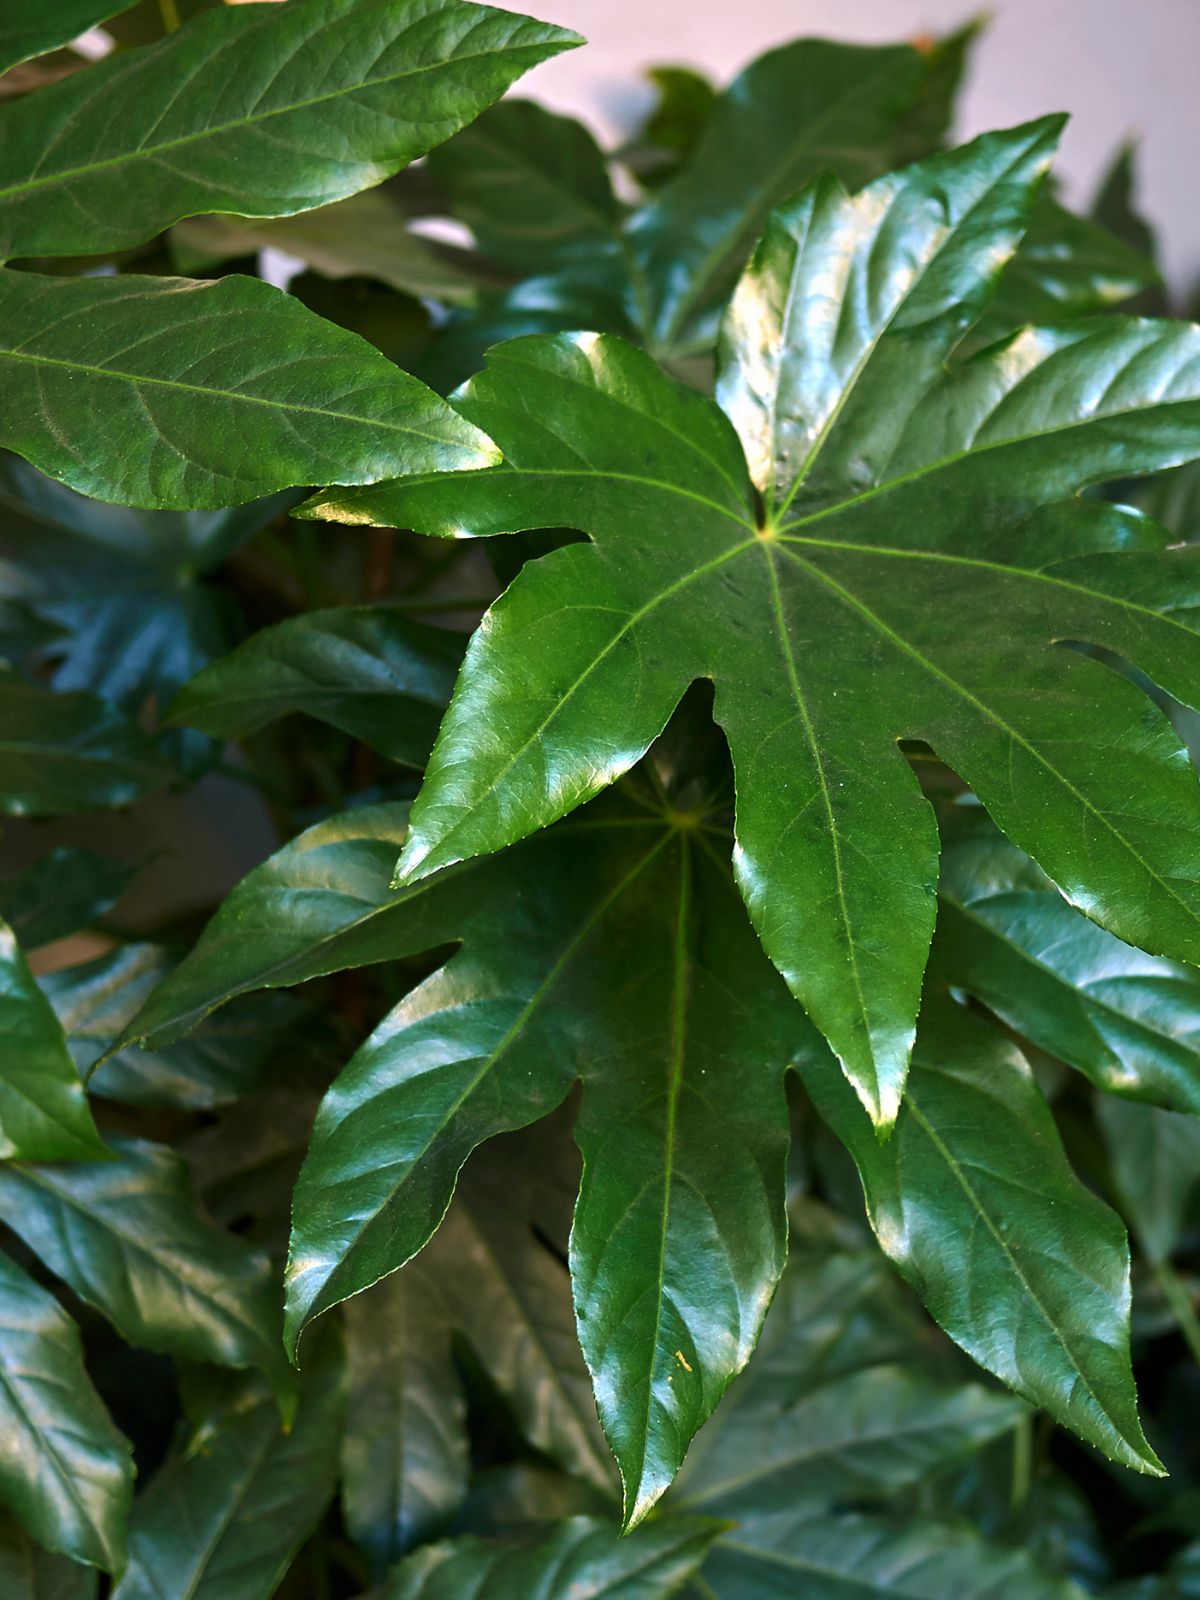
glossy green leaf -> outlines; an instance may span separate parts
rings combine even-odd
[[[710,401],[672,384],[648,359],[615,339],[587,335],[519,341],[497,349],[458,403],[506,449],[503,469],[317,497],[311,513],[352,522],[384,521],[444,535],[567,525],[593,536],[527,566],[486,618],[470,649],[413,815],[399,882],[515,840],[594,794],[646,749],[693,678],[712,677],[738,780],[737,873],[764,945],[835,1050],[876,1121],[889,1124],[899,1104],[934,915],[937,832],[896,740],[921,738],[972,784],[997,821],[1083,910],[1124,939],[1179,958],[1200,958],[1200,789],[1169,726],[1134,687],[1094,660],[1049,647],[1062,638],[1096,641],[1130,657],[1171,693],[1200,700],[1200,642],[1192,628],[1195,563],[1189,552],[1154,550],[1154,529],[1099,504],[1055,505],[1084,483],[1194,452],[1200,435],[1200,329],[1114,318],[1027,333],[950,373],[943,365],[1018,239],[1057,129],[1056,119],[982,139],[851,196],[820,178],[777,215],[731,306],[719,386],[770,508],[761,523],[735,436]]]
[[[629,236],[639,317],[651,349],[676,351],[711,342],[719,310],[772,208],[819,170],[832,169],[851,187],[861,186],[889,167],[893,140],[906,112],[919,95],[924,69],[919,51],[907,46],[865,47],[804,38],[758,57],[718,100],[685,167],[632,222]]]
[[[140,1140],[113,1138],[114,1160],[38,1166],[10,1163],[0,1166],[0,1220],[4,1221],[82,1301],[105,1314],[126,1340],[138,1347],[235,1367],[254,1366],[279,1374],[276,1296],[267,1261],[205,1218],[190,1197],[184,1163],[169,1149]]]
[[[1083,1591],[1070,1583],[1039,1572],[1025,1552],[984,1541],[970,1528],[921,1516],[891,1519],[867,1515],[813,1516],[802,1508],[758,1520],[720,1541],[703,1571],[704,1591],[715,1600],[786,1600],[801,1594],[809,1600],[953,1600],[1084,1600]]]
[[[172,235],[171,248],[179,269],[188,274],[200,266],[241,257],[267,248],[278,250],[333,281],[365,276],[402,293],[456,303],[472,299],[478,285],[473,277],[409,229],[406,217],[392,198],[373,189],[300,216],[270,220],[207,216],[179,223]]]
[[[377,185],[470,121],[531,66],[579,42],[578,36],[547,24],[455,0],[294,0],[286,6],[218,7],[155,45],[110,57],[86,72],[0,109],[0,258],[89,254],[136,245],[186,216],[207,212],[276,217],[305,211]]]
[[[80,847],[65,845],[52,849],[26,870],[0,884],[0,913],[24,949],[33,950],[89,928],[116,905],[143,863],[123,861]]]
[[[919,1293],[936,1321],[981,1365],[1119,1462],[1150,1474],[1162,1469],[1139,1424],[1129,1360],[1129,1254],[1119,1220],[1077,1180],[1068,1165],[1051,1114],[1024,1059],[996,1033],[959,1007],[928,997],[904,1108],[889,1142],[881,1144],[830,1059],[814,1055],[803,1067],[803,1077],[821,1112],[850,1150],[860,1170],[873,1227],[883,1249]]]
[[[122,714],[89,693],[53,694],[0,667],[0,813],[12,816],[40,816],[125,806],[170,782],[175,773],[150,739]]]
[[[71,1559],[53,1554],[36,1545],[11,1518],[3,1517],[0,1521],[0,1590],[8,1600],[97,1600],[99,1582],[98,1572]]]
[[[312,611],[262,630],[187,684],[169,707],[169,719],[224,739],[249,735],[282,715],[299,711],[331,724],[391,758],[418,767],[424,764],[451,693],[466,641],[462,635],[416,622],[394,609],[364,606]]]
[[[452,1325],[439,1276],[420,1259],[367,1294],[348,1301],[345,1318],[348,1408],[342,1451],[342,1507],[347,1530],[366,1555],[378,1579],[416,1543],[444,1529],[465,1493],[468,1467],[465,1399],[451,1352]]]
[[[114,1572],[124,1565],[125,1524],[132,1495],[133,1471],[130,1447],[117,1430],[85,1373],[79,1330],[55,1300],[5,1256],[0,1256],[0,1496],[32,1536],[48,1549]],[[48,1590],[4,1585],[5,1600],[20,1600],[21,1595],[72,1594],[52,1563],[46,1563]],[[0,1582],[6,1565],[13,1540],[0,1542]]]
[[[0,1159],[52,1160],[103,1157],[106,1152],[92,1117],[84,1087],[68,1050],[61,1025],[37,983],[11,929],[0,920],[0,1032],[5,1040],[0,1056]]]
[[[565,1520],[539,1543],[492,1544],[468,1538],[423,1549],[400,1564],[380,1592],[379,1600],[462,1600],[466,1596],[488,1596],[488,1600],[528,1600],[531,1595],[570,1596],[572,1600],[666,1600],[700,1564],[720,1525],[700,1519],[672,1518],[659,1521],[621,1538],[615,1525],[591,1518],[577,1517]]]
[[[1010,1026],[1043,1049],[1083,1071],[1103,1090],[1181,1111],[1200,1112],[1200,975],[1191,967],[1144,954],[1099,929],[1063,899],[1031,861],[993,829],[982,814],[968,810],[957,819],[943,854],[935,964],[949,981],[976,996]]]
[[[1108,1153],[1118,1203],[1140,1248],[1154,1265],[1163,1263],[1173,1255],[1184,1235],[1190,1201],[1200,1182],[1200,1116],[1185,1115],[1151,1106],[1129,1105],[1101,1096],[1094,1107]]]
[[[131,506],[193,509],[222,506],[323,479],[364,482],[408,472],[489,465],[498,459],[494,447],[434,394],[357,337],[314,315],[293,298],[256,279],[236,276],[213,281],[144,277],[50,277],[2,269],[0,286],[0,442],[78,491]]]
[[[334,1494],[345,1405],[344,1387],[336,1348],[327,1348],[305,1376],[295,1423],[286,1430],[268,1392],[258,1381],[226,1380],[205,1406],[189,1448],[167,1460],[136,1503],[130,1526],[130,1565],[112,1596],[117,1600],[271,1600],[300,1547],[320,1519]]]
[[[128,1104],[208,1110],[232,1102],[260,1088],[267,1065],[291,1041],[294,1067],[296,1036],[305,1017],[305,1006],[285,995],[250,996],[216,1018],[209,1019],[188,1038],[162,1050],[124,1049],[112,1055],[113,1047],[137,1010],[177,963],[160,945],[137,943],[121,944],[93,960],[49,973],[40,981],[65,1031],[70,1055],[96,1095]]]
[[[82,34],[132,5],[135,0],[54,0],[51,5],[29,4],[24,0],[8,0],[0,10],[0,73],[10,67],[65,46]]]
[[[532,102],[511,99],[487,111],[470,127],[430,156],[430,171],[451,202],[455,216],[470,227],[479,247],[497,262],[524,274],[549,274],[577,264],[590,276],[618,255],[618,209],[604,157],[589,131],[575,119],[555,114]]]

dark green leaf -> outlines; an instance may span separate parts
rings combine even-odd
[[[13,1520],[0,1517],[0,1590],[7,1600],[97,1600],[99,1579],[97,1572],[70,1559],[52,1554],[34,1544]]]
[[[489,1544],[473,1538],[427,1547],[400,1564],[380,1593],[379,1600],[461,1600],[468,1595],[487,1596],[489,1600],[528,1600],[533,1594],[587,1600],[666,1600],[702,1562],[720,1524],[689,1518],[669,1518],[619,1538],[616,1526],[596,1519],[575,1516],[563,1522],[540,1543]]]
[[[133,1469],[129,1444],[117,1431],[85,1372],[79,1330],[50,1294],[39,1287],[7,1257],[0,1255],[0,1492],[6,1506],[46,1549],[115,1572],[124,1565],[126,1519],[132,1495]],[[22,1587],[14,1571],[11,1584],[4,1575],[10,1561],[15,1569],[19,1536],[0,1539],[0,1581],[5,1600],[59,1595],[66,1600],[74,1593],[54,1562],[44,1562],[47,1587]],[[42,1565],[30,1554],[31,1565]]]
[[[602,270],[605,260],[618,257],[618,210],[603,154],[586,128],[579,121],[550,112],[533,102],[512,100],[492,108],[461,134],[430,156],[430,171],[451,200],[455,216],[470,227],[480,248],[495,260],[523,274],[545,275],[581,264],[589,275]]]
[[[697,145],[717,101],[717,92],[710,80],[688,67],[661,66],[649,69],[645,76],[658,94],[657,104],[641,130],[641,138],[649,145],[678,158],[686,158]]]
[[[0,1165],[0,1217],[82,1301],[106,1315],[126,1340],[138,1347],[236,1367],[256,1365],[277,1375],[280,1370],[275,1289],[267,1261],[203,1217],[190,1197],[184,1163],[169,1149],[138,1140],[112,1139],[116,1160],[41,1166]]]
[[[1200,788],[1168,723],[1133,685],[1095,660],[1050,646],[1063,639],[1097,642],[1131,659],[1177,698],[1200,700],[1193,553],[1155,549],[1155,530],[1107,506],[1068,499],[1082,484],[1176,460],[1200,448],[1200,329],[1112,317],[1026,333],[949,373],[943,365],[1017,243],[1059,123],[1053,119],[980,140],[850,196],[821,178],[777,214],[730,310],[719,389],[739,428],[768,511],[760,520],[736,438],[710,401],[672,385],[647,358],[615,339],[583,334],[500,346],[458,403],[506,449],[504,468],[318,497],[314,513],[450,535],[569,525],[593,536],[528,565],[488,615],[470,650],[413,814],[400,880],[511,842],[597,792],[649,746],[692,679],[716,680],[716,718],[729,736],[738,782],[738,875],[765,947],[837,1052],[876,1121],[889,1124],[899,1103],[934,915],[937,830],[896,740],[923,739],[977,791],[996,820],[1082,909],[1121,938],[1177,958],[1200,960]]]
[[[131,6],[135,0],[52,0],[51,4],[30,3],[26,0],[7,0],[0,10],[0,73],[20,63],[62,47],[90,29]]]
[[[957,1007],[928,996],[904,1107],[889,1142],[880,1143],[831,1060],[814,1055],[804,1066],[804,1078],[819,1108],[852,1152],[860,1170],[873,1226],[882,1246],[945,1330],[984,1367],[1115,1459],[1146,1473],[1162,1472],[1139,1424],[1129,1360],[1129,1256],[1123,1229],[1115,1216],[1078,1182],[1067,1163],[1052,1117],[1024,1059],[987,1026]]]
[[[332,724],[394,760],[418,767],[424,765],[452,690],[466,641],[462,635],[413,621],[395,610],[381,607],[344,608],[309,612],[257,632],[239,648],[188,683],[169,708],[169,719],[223,739],[242,737],[291,712],[302,712]]]
[[[87,849],[69,845],[54,848],[23,872],[0,885],[0,914],[25,950],[32,950],[90,928],[119,901],[125,889],[139,871],[142,863],[116,860]]]
[[[83,693],[52,694],[0,668],[0,813],[16,816],[38,816],[124,806],[169,782],[175,774],[148,737],[123,715],[94,696]]]
[[[305,1016],[305,1007],[285,995],[248,997],[218,1018],[209,1019],[190,1037],[162,1050],[128,1049],[108,1055],[138,1008],[175,966],[175,958],[158,945],[134,943],[119,946],[89,962],[51,972],[41,981],[64,1029],[72,1058],[96,1095],[129,1104],[210,1109],[236,1100],[260,1088],[266,1067]]]
[[[134,246],[187,216],[207,212],[276,217],[305,211],[376,185],[470,121],[531,66],[581,41],[566,30],[459,0],[294,0],[286,6],[219,7],[154,46],[112,56],[87,72],[0,109],[0,258],[88,254]]]
[[[304,1376],[296,1420],[286,1432],[266,1387],[252,1380],[226,1380],[205,1405],[189,1449],[168,1459],[135,1505],[130,1531],[130,1564],[112,1598],[118,1600],[270,1600],[303,1542],[318,1522],[335,1491],[345,1400],[337,1349],[328,1345]]]
[[[964,1600],[1084,1600],[1083,1592],[1074,1585],[1038,1571],[1025,1553],[986,1542],[968,1527],[918,1516],[892,1520],[864,1515],[814,1516],[803,1508],[763,1518],[719,1541],[704,1569],[703,1583],[714,1600],[783,1600],[802,1595],[807,1600]]]
[[[107,1153],[92,1118],[85,1090],[68,1049],[60,1023],[37,983],[11,929],[0,920],[0,1035],[5,1040],[0,1055],[0,1159],[50,1160],[103,1157]]]
[[[1101,930],[1065,901],[1029,859],[1007,841],[976,811],[960,815],[943,855],[935,963],[949,981],[970,992],[1036,1045],[1086,1073],[1098,1086],[1110,1092],[1180,1111],[1200,1112],[1200,975],[1193,968],[1142,953]]]
[[[1096,1100],[1095,1110],[1106,1145],[1119,1204],[1141,1249],[1154,1265],[1167,1261],[1178,1247],[1185,1228],[1189,1202],[1200,1181],[1200,1116],[1185,1115],[1151,1106],[1134,1106],[1103,1097]]]
[[[327,322],[260,280],[235,276],[211,282],[151,277],[48,277],[3,269],[0,273],[0,442],[73,489],[130,506],[200,509],[245,501],[292,485],[331,480],[373,481],[405,472],[488,465],[498,453],[439,398],[359,338]]]

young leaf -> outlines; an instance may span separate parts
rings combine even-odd
[[[39,816],[125,806],[171,781],[175,774],[152,741],[121,713],[90,694],[79,693],[54,694],[27,682],[0,666],[0,812],[12,816]]]
[[[342,1449],[342,1506],[348,1531],[366,1555],[378,1579],[415,1544],[444,1527],[466,1491],[468,1464],[465,1399],[451,1352],[451,1323],[439,1276],[418,1259],[408,1269],[347,1303],[345,1320],[348,1409]]]
[[[143,863],[122,861],[79,847],[67,845],[52,849],[29,868],[0,885],[0,913],[24,950],[33,950],[90,927],[116,905]]]
[[[189,1449],[168,1459],[136,1503],[130,1528],[130,1564],[113,1593],[113,1600],[162,1600],[166,1596],[203,1600],[270,1600],[300,1547],[320,1519],[334,1493],[345,1403],[338,1351],[328,1346],[305,1376],[295,1423],[286,1431],[268,1391],[256,1380],[227,1380],[205,1406]]]
[[[116,54],[86,72],[0,109],[0,258],[93,254],[136,246],[186,216],[207,212],[279,217],[314,208],[378,184],[469,122],[531,66],[582,41],[574,33],[522,17],[454,0],[292,0],[292,4],[217,8],[151,47]]]
[[[45,1548],[114,1573],[124,1565],[126,1520],[132,1495],[133,1471],[130,1446],[114,1426],[85,1372],[79,1330],[50,1294],[38,1286],[6,1256],[0,1255],[0,1490],[6,1506]],[[52,1562],[45,1563],[50,1587],[22,1590],[14,1576],[11,1588],[4,1575],[14,1539],[0,1543],[0,1580],[6,1600],[60,1593],[65,1600],[73,1593]]]
[[[134,507],[193,509],[226,506],[287,487],[321,480],[367,482],[410,471],[481,467],[499,459],[487,440],[432,392],[362,340],[315,315],[291,297],[256,279],[235,276],[211,282],[149,277],[48,277],[0,269],[0,442],[78,491]]]
[[[487,1595],[489,1600],[528,1600],[531,1595],[560,1596],[580,1600],[665,1600],[699,1567],[721,1525],[696,1518],[667,1518],[621,1538],[615,1526],[594,1518],[576,1517],[564,1520],[540,1543],[491,1544],[471,1537],[425,1548],[401,1562],[380,1592],[379,1600],[462,1600],[463,1595]]]
[[[1177,698],[1200,700],[1200,641],[1191,624],[1195,561],[1189,551],[1128,550],[1130,519],[1098,504],[1056,502],[1118,471],[1148,471],[1200,449],[1200,329],[1113,317],[1024,334],[949,373],[943,366],[1018,240],[1058,126],[1056,119],[984,138],[849,197],[821,178],[779,213],[733,301],[719,390],[738,424],[769,513],[760,521],[736,441],[716,410],[617,339],[590,335],[524,340],[499,348],[459,404],[505,448],[504,469],[317,497],[319,515],[457,534],[569,525],[593,536],[525,567],[474,639],[413,814],[400,881],[514,841],[594,794],[647,749],[691,680],[711,676],[738,778],[737,872],[764,945],[837,1053],[876,1122],[889,1125],[899,1104],[933,920],[937,842],[932,818],[896,741],[921,738],[969,781],[1000,824],[1090,916],[1124,939],[1182,959],[1200,959],[1200,790],[1172,731],[1135,687],[1096,661],[1050,646],[1063,639],[1097,642],[1133,660]]]
[[[56,0],[49,6],[23,4],[18,0],[13,4],[6,5],[0,15],[0,74],[14,66],[67,45],[88,30],[133,5],[136,0]]]
[[[205,1218],[192,1203],[183,1162],[168,1149],[139,1140],[112,1139],[117,1159],[31,1167],[11,1162],[0,1166],[0,1217],[82,1301],[105,1314],[127,1341],[141,1348],[234,1367],[256,1366],[278,1376],[280,1368],[275,1293],[267,1261]]]
[[[1200,1112],[1200,975],[1191,967],[1144,954],[1101,930],[1068,904],[1034,865],[978,814],[963,813],[956,821],[943,854],[934,963],[950,982],[970,992],[1031,1042],[1082,1071],[1103,1090],[1177,1111]]]
[[[763,1517],[719,1541],[704,1569],[703,1581],[714,1600],[768,1600],[803,1594],[805,1600],[940,1600],[1075,1600],[1085,1600],[1078,1586],[1040,1572],[1025,1552],[983,1540],[971,1528],[918,1515],[894,1519],[858,1514],[814,1516],[802,1506]]]
[[[11,929],[0,920],[0,1024],[5,1042],[0,1053],[0,1159],[55,1160],[102,1158],[107,1152],[94,1123],[85,1090],[68,1049],[61,1025],[37,983]]]
[[[425,763],[450,696],[466,642],[462,635],[414,621],[386,607],[347,607],[306,613],[260,630],[227,657],[206,669],[183,688],[169,707],[167,719],[224,739],[247,736],[281,715],[299,711],[331,724],[391,758],[418,768]]]
[[[579,121],[550,112],[531,101],[509,100],[484,113],[473,125],[430,156],[430,173],[451,200],[455,216],[470,227],[480,249],[500,263],[523,274],[547,275],[577,265],[589,278],[619,253],[618,209],[604,157],[589,131]]]
[[[1051,1114],[1025,1062],[999,1035],[955,1005],[927,1000],[905,1105],[889,1142],[881,1144],[829,1058],[814,1055],[801,1070],[818,1108],[850,1150],[860,1170],[873,1227],[882,1247],[919,1293],[935,1319],[977,1362],[1113,1458],[1142,1472],[1160,1475],[1162,1468],[1140,1429],[1129,1361],[1129,1256],[1123,1229],[1115,1215],[1078,1182],[1066,1161]]]

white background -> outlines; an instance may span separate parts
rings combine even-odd
[[[1140,137],[1140,184],[1144,212],[1157,227],[1168,278],[1179,293],[1193,288],[1200,276],[1200,0],[990,0],[991,23],[976,46],[973,70],[961,100],[959,132],[964,137],[1058,109],[1073,113],[1059,162],[1068,200],[1085,203],[1117,145],[1130,134]],[[650,64],[675,63],[699,66],[724,84],[759,51],[805,33],[869,42],[892,42],[920,32],[946,32],[982,9],[970,0],[498,0],[502,5],[575,28],[590,43],[533,71],[513,91],[581,116],[609,140],[622,133],[649,98],[638,73]]]

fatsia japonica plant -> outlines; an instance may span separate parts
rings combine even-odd
[[[1123,149],[1088,216],[1064,206],[1051,175],[1061,116],[952,143],[955,92],[981,29],[881,48],[804,39],[760,57],[723,91],[679,66],[654,70],[658,104],[621,150],[603,152],[583,125],[504,92],[577,35],[466,0],[0,1],[0,944],[0,1591],[6,1600],[587,1600],[869,1600],[1178,1600],[1200,1593],[1200,1320],[1200,787],[1189,754],[1200,697],[1200,328],[1173,318]]]

